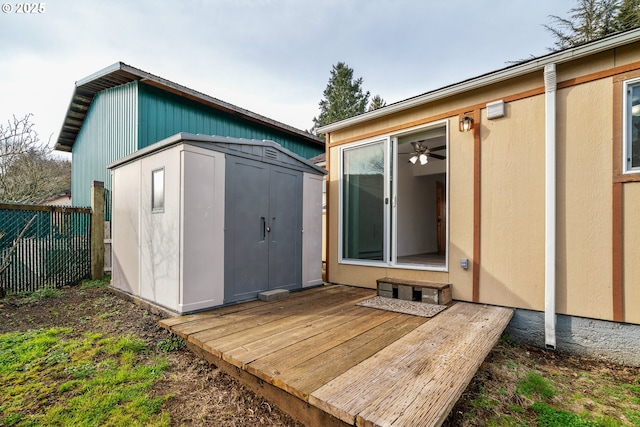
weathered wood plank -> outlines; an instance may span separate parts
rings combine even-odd
[[[276,352],[260,358],[245,367],[248,371],[268,382],[272,382],[276,376],[280,375],[305,362],[387,321],[393,316],[382,311],[369,309],[361,307],[353,307],[353,317],[347,313],[342,317],[346,317],[345,323],[340,324],[319,334],[297,342]]]
[[[264,307],[265,305],[281,303],[283,301],[275,301],[267,302],[256,300],[238,304],[217,308],[203,312],[169,318],[160,320],[159,323],[163,328],[170,330],[172,326],[181,325],[192,322],[200,321],[235,313],[251,311],[251,309]],[[288,299],[293,300],[301,298],[309,298],[313,295],[327,291],[330,287],[317,287],[303,291],[291,293]]]
[[[420,326],[410,334],[405,336],[310,394],[308,402],[348,423],[364,426],[391,425],[404,426],[421,425],[428,426],[441,424],[445,417],[507,325],[513,311],[509,309],[462,303],[457,304]]]
[[[171,327],[171,331],[184,337],[188,336],[193,341],[199,340],[204,342],[223,333],[234,333],[224,330],[225,326],[231,325],[234,332],[241,330],[243,325],[247,328],[262,325],[286,317],[297,310],[304,309],[308,310],[310,304],[322,304],[326,301],[335,301],[340,298],[348,298],[352,295],[360,295],[362,290],[358,290],[354,288],[339,289],[335,288],[328,288],[323,292],[319,293],[313,292],[305,296],[270,302],[260,302],[256,305],[252,305],[249,309],[228,313],[221,316],[211,316],[193,321],[184,322]],[[216,328],[220,328],[220,332],[215,332]],[[302,296],[303,293],[296,293]]]
[[[246,362],[242,359],[238,359],[234,357],[263,345],[266,340],[272,340],[275,336],[286,334],[299,327],[324,317],[329,317],[340,312],[343,306],[352,306],[363,297],[350,298],[344,294],[338,301],[334,298],[322,299],[318,298],[314,300],[314,309],[310,311],[308,305],[289,306],[281,311],[284,316],[276,322],[274,321],[251,327],[247,327],[233,334],[220,336],[205,342],[203,348],[222,354],[224,359],[241,368]],[[304,338],[304,335],[287,335],[287,339],[290,343]],[[245,322],[239,322],[240,327]]]
[[[382,311],[382,315],[390,317],[387,321],[361,334],[334,347],[320,355],[313,358],[283,373],[274,379],[273,383],[304,400],[308,400],[309,395],[316,390],[397,340],[423,323],[426,318]]]

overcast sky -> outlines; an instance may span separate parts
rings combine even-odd
[[[333,64],[345,61],[364,82],[363,88],[391,103],[504,67],[508,61],[546,54],[554,42],[542,25],[550,23],[549,15],[567,16],[575,0],[479,0],[466,2],[449,0],[117,0],[54,0],[42,2],[44,13],[17,13],[18,2],[0,0],[0,120],[4,123],[14,115],[33,113],[36,128],[42,137],[56,140],[72,95],[75,82],[119,61],[238,106],[301,129],[310,129]]]

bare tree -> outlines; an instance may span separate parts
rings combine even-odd
[[[0,124],[0,202],[23,203],[31,203],[38,202],[47,197],[68,189],[70,185],[70,162],[56,159],[51,156],[52,150],[48,141],[42,141],[34,128],[31,114],[27,114],[22,118],[13,117],[13,120],[8,120],[6,125]]]

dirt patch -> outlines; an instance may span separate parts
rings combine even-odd
[[[81,336],[88,332],[112,336],[132,335],[144,339],[150,350],[149,357],[166,357],[170,362],[170,367],[166,372],[163,379],[156,384],[153,392],[159,396],[171,395],[164,408],[170,414],[172,426],[201,426],[205,425],[230,426],[302,426],[268,402],[243,386],[234,379],[197,357],[185,348],[169,353],[157,349],[157,343],[172,335],[157,325],[160,318],[133,304],[115,296],[105,287],[82,289],[78,287],[71,287],[44,298],[10,296],[0,301],[0,334],[33,329],[60,327],[72,328],[74,335]]]
[[[74,287],[56,292],[45,298],[34,296],[10,296],[0,301],[0,333],[55,327],[70,327],[79,337],[88,332],[112,336],[133,335],[144,340],[150,349],[150,357],[161,356],[170,360],[170,367],[153,391],[158,396],[172,395],[163,408],[170,414],[172,425],[179,426],[217,425],[222,426],[301,426],[269,402],[256,395],[234,379],[184,349],[169,353],[159,350],[157,344],[172,335],[158,326],[159,317],[130,302],[117,297],[105,287],[90,288]],[[444,426],[525,425],[535,426],[537,414],[531,407],[535,401],[543,400],[547,404],[577,414],[589,413],[600,420],[617,419],[619,423],[606,425],[640,425],[640,369],[615,365],[608,363],[511,343],[504,338],[491,352],[445,422]],[[555,393],[552,397],[543,399],[534,394],[529,396],[519,388],[531,372],[538,373]]]

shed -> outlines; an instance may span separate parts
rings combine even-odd
[[[179,313],[184,313],[256,298],[259,292],[277,289],[294,290],[321,284],[321,201],[324,170],[272,141],[179,133],[110,164],[113,189],[112,224],[113,258],[112,286]]]

